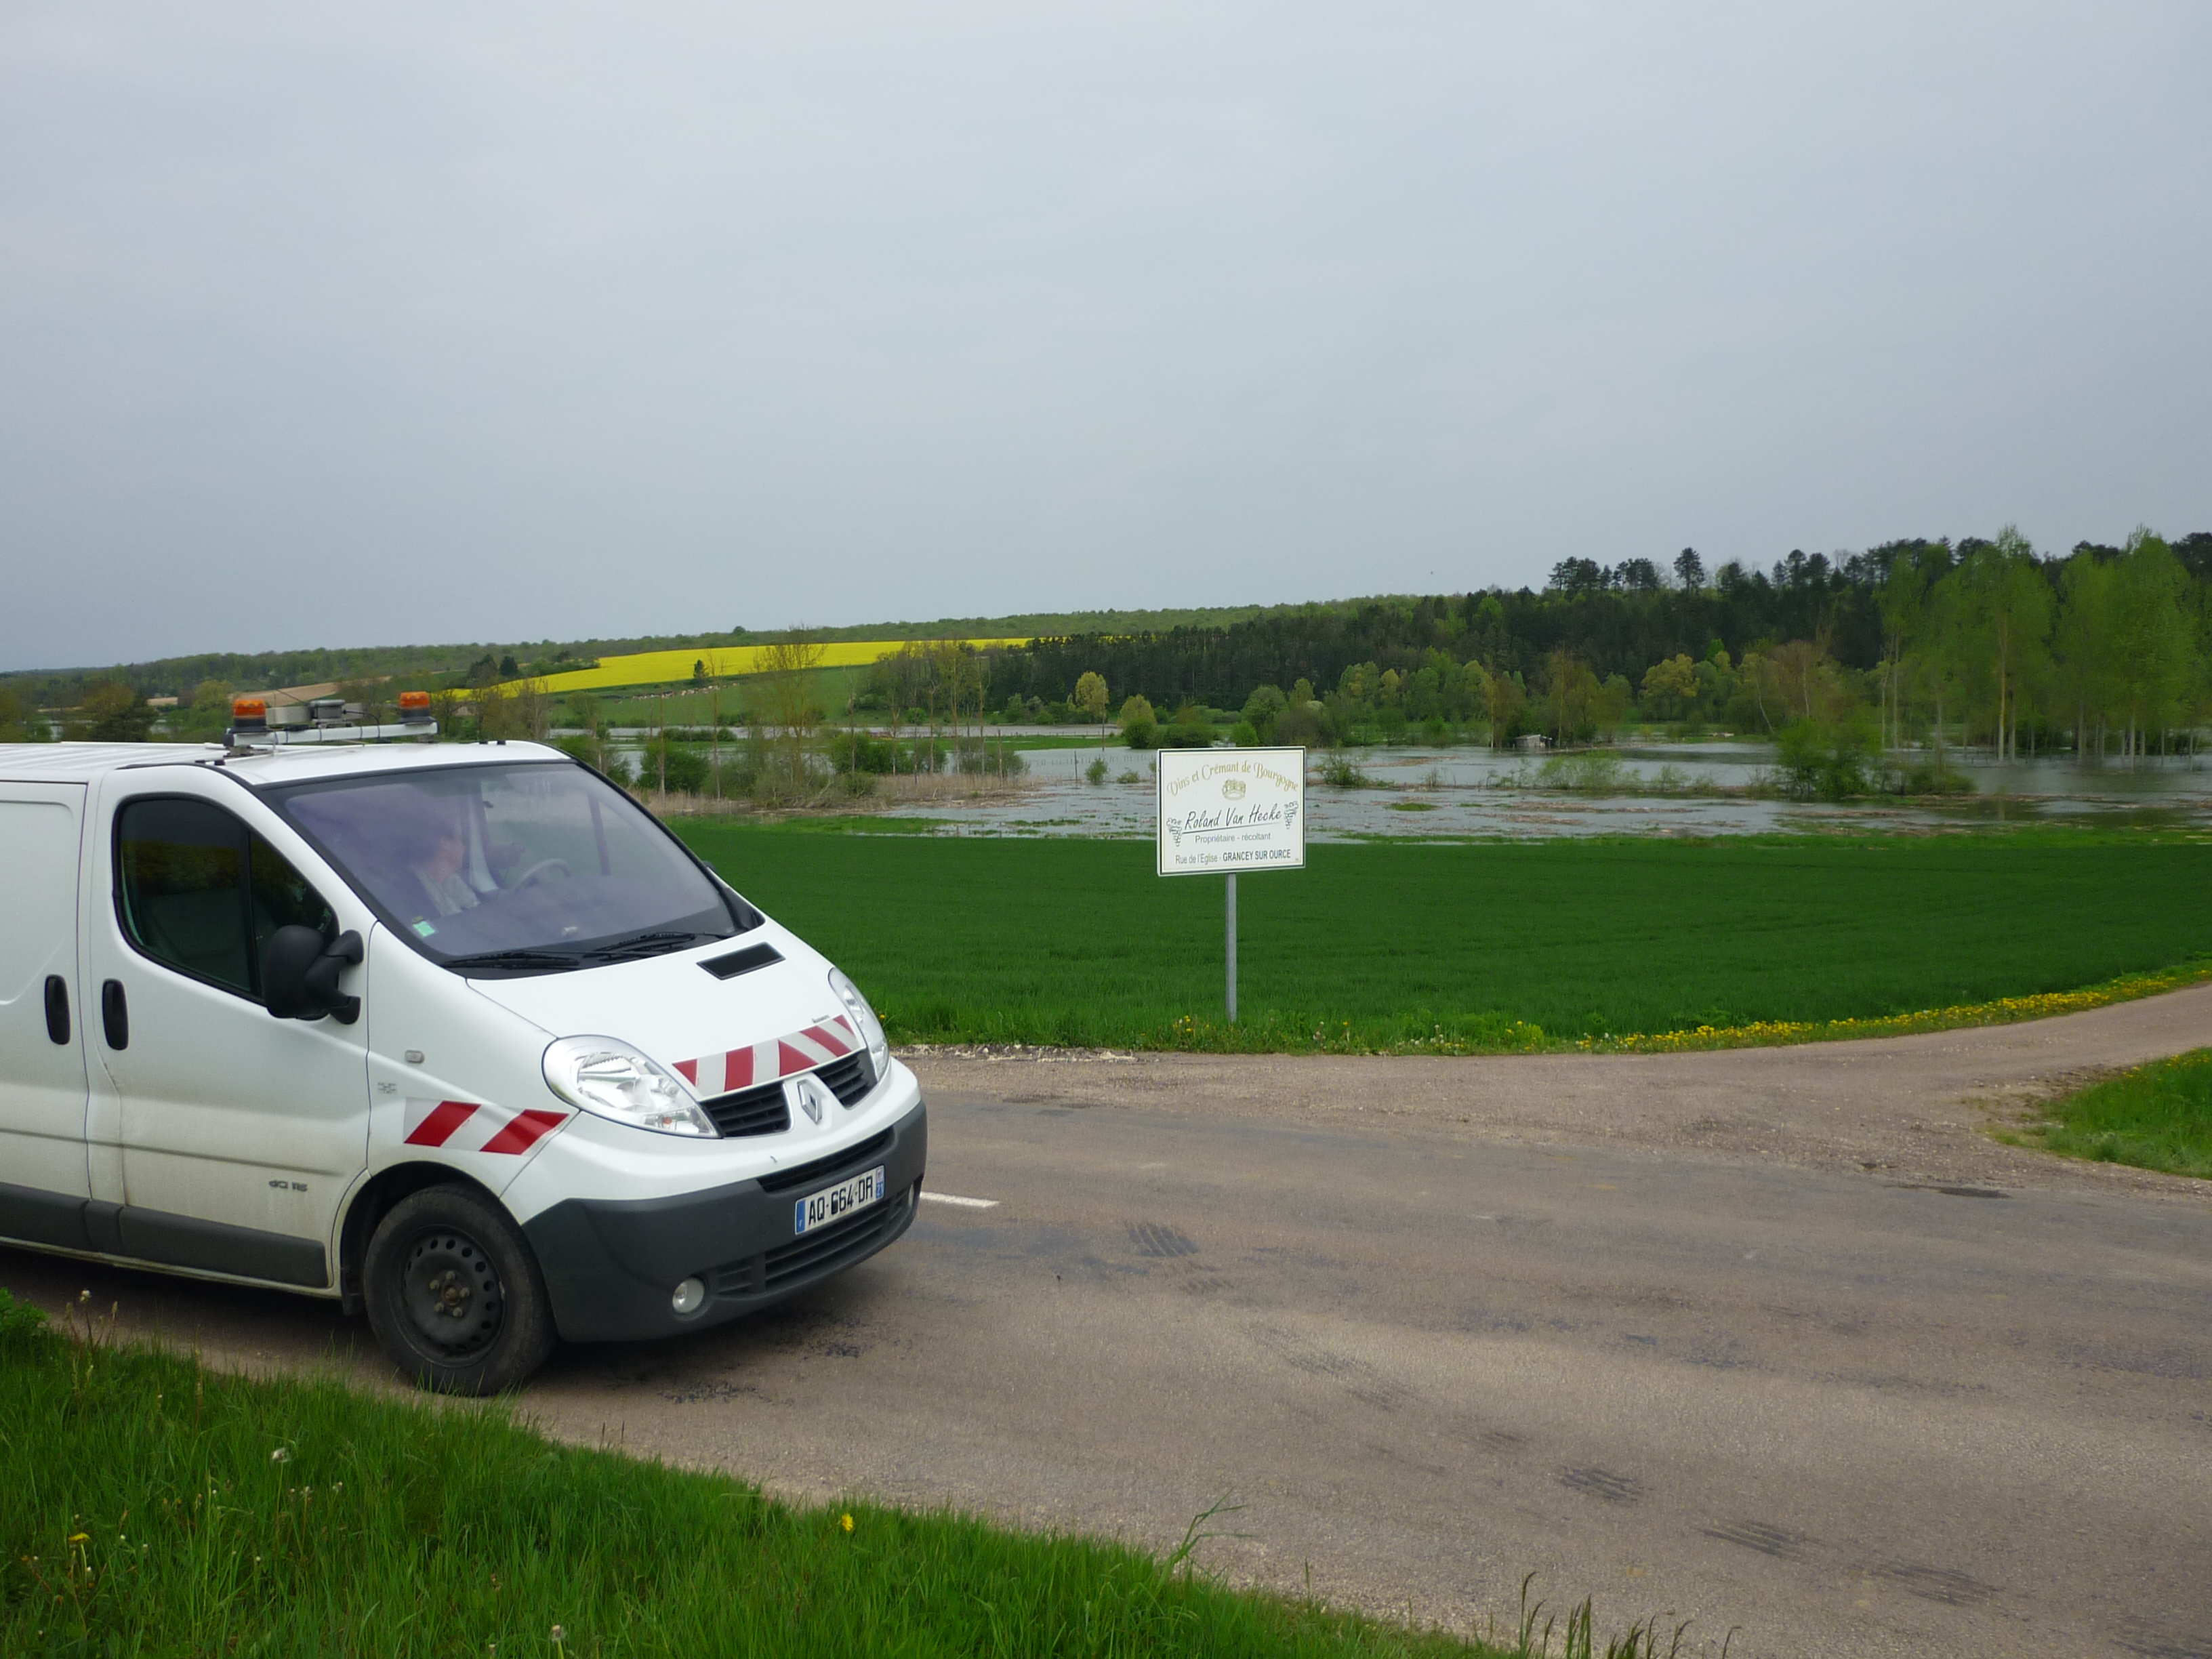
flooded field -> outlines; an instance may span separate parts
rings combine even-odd
[[[1880,830],[1936,831],[2034,822],[2212,830],[2212,758],[2182,757],[2078,764],[2069,756],[2002,763],[1954,750],[1948,762],[1961,792],[1947,796],[1830,803],[1778,799],[1762,793],[1776,766],[1772,744],[1742,741],[1630,744],[1607,750],[1517,755],[1477,747],[1395,746],[1309,753],[1309,834],[1311,840],[1540,838],[1603,835],[1698,836]],[[933,778],[885,778],[857,811],[944,819],[931,834],[1152,836],[1154,809],[1152,756],[1116,747],[1020,748],[1042,732],[1008,730],[1003,742],[1021,757],[1024,775],[1009,784],[947,774]],[[1340,786],[1324,775],[1334,759],[1365,781]],[[1109,781],[1091,785],[1084,772],[1103,757]]]
[[[1322,780],[1325,753],[1315,750],[1309,759],[1309,836],[1319,842],[1385,836],[1412,839],[1528,838],[1601,835],[1698,836],[1880,829],[1931,830],[2030,821],[2212,830],[2212,768],[2187,758],[2154,759],[2137,765],[2075,766],[2069,757],[1999,765],[1956,762],[1957,775],[1974,791],[1936,800],[1833,804],[1776,799],[1742,793],[1763,782],[1774,762],[1771,745],[1735,742],[1638,745],[1584,754],[1519,757],[1474,748],[1378,748],[1344,753],[1370,785],[1338,787]],[[1024,750],[1028,774],[1018,790],[971,799],[947,794],[915,809],[949,820],[939,833],[1140,836],[1152,834],[1153,786],[1149,757],[1111,748],[1104,755],[1117,780],[1091,786],[1082,775],[1100,751],[1088,748]]]

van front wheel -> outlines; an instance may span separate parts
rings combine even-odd
[[[371,1237],[363,1262],[364,1301],[371,1326],[387,1354],[419,1387],[456,1394],[489,1395],[517,1384],[539,1367],[555,1341],[549,1298],[538,1265],[526,1242],[496,1204],[466,1188],[441,1185],[409,1194],[382,1218]]]

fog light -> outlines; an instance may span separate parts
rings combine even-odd
[[[680,1316],[690,1315],[698,1310],[703,1304],[706,1296],[706,1288],[702,1280],[695,1277],[685,1279],[676,1286],[672,1295],[672,1305],[674,1312]]]

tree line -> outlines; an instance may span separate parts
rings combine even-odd
[[[1731,561],[1710,572],[1692,549],[1668,562],[1562,561],[1542,591],[1503,589],[1267,615],[1245,623],[1143,634],[1068,635],[978,654],[979,700],[995,712],[1081,720],[1076,690],[1087,674],[1103,680],[1116,707],[1236,711],[1256,735],[1334,742],[1418,727],[1481,726],[1499,744],[1531,731],[1560,741],[1589,740],[1627,719],[1766,735],[1808,726],[1822,742],[1857,748],[1979,743],[2006,757],[2059,749],[2130,757],[2164,748],[2212,716],[2212,532],[2169,542],[2143,531],[2118,546],[2081,543],[2066,555],[2046,557],[2010,527],[1991,538],[1907,539],[1836,557],[1796,551],[1763,571]],[[868,691],[888,707],[905,690],[880,675]]]

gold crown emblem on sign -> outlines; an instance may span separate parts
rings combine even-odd
[[[1225,799],[1242,799],[1247,793],[1247,785],[1240,779],[1231,777],[1223,783],[1223,794]]]

